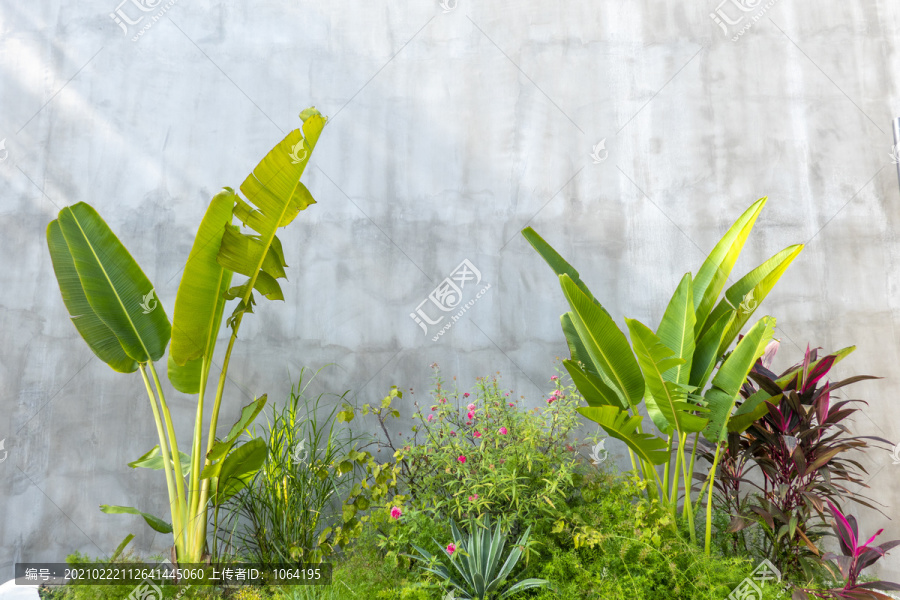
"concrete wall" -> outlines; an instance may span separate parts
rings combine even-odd
[[[501,371],[507,385],[536,404],[548,390],[553,358],[566,352],[558,321],[565,302],[553,275],[517,232],[531,224],[573,262],[613,315],[634,317],[655,326],[681,274],[696,268],[732,220],[760,195],[771,197],[737,269],[745,271],[792,242],[808,245],[764,306],[778,321],[782,367],[797,361],[806,344],[832,349],[855,344],[859,350],[838,369],[840,376],[867,372],[885,377],[849,389],[870,404],[858,430],[900,440],[895,394],[900,316],[900,197],[892,152],[891,119],[898,115],[900,4],[886,0],[803,2],[792,0],[722,2],[719,26],[711,17],[717,0],[694,2],[469,2],[219,2],[176,0],[140,0],[44,0],[0,5],[0,132],[7,154],[0,150],[0,257],[0,436],[8,453],[0,468],[0,580],[9,577],[15,560],[61,561],[73,550],[105,555],[130,531],[143,553],[166,548],[168,541],[133,518],[99,513],[101,503],[134,505],[164,515],[163,478],[124,466],[157,442],[140,377],[115,374],[90,353],[65,315],[46,248],[44,230],[62,206],[84,200],[97,208],[138,259],[170,315],[181,270],[209,197],[223,185],[237,187],[259,158],[297,124],[296,113],[312,103],[331,118],[305,178],[318,202],[282,235],[290,270],[283,304],[264,302],[244,324],[231,369],[223,423],[254,393],[282,400],[301,367],[338,363],[323,375],[323,390],[351,390],[359,402],[380,399],[392,383],[425,394],[434,361],[467,386],[475,376]],[[415,307],[466,258],[491,288],[436,343],[409,317]],[[887,539],[900,538],[897,467],[886,452],[867,454],[874,496],[895,520],[864,512],[864,530],[885,526]],[[171,395],[181,439],[188,439],[194,410],[190,398]],[[880,573],[900,577],[900,558],[891,557]],[[109,14],[117,10],[133,22],[120,27]]]

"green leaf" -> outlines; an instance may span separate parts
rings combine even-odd
[[[763,353],[774,332],[775,319],[767,316],[760,319],[742,339],[718,370],[712,382],[712,386],[705,396],[710,412],[710,422],[703,435],[713,443],[725,441],[727,434],[727,427],[742,386],[756,361]]]
[[[665,441],[659,437],[636,431],[643,418],[639,415],[631,416],[623,410],[614,406],[604,406],[600,407],[579,407],[577,411],[590,420],[596,422],[611,436],[624,442],[640,458],[654,464],[662,464],[669,460],[670,456]]]
[[[263,409],[267,401],[267,395],[264,394],[242,408],[240,417],[235,423],[227,435],[221,440],[217,440],[206,456],[209,461],[217,461],[224,457],[229,451],[242,431],[249,426]]]
[[[804,245],[793,245],[778,253],[742,278],[727,290],[724,297],[716,307],[709,319],[713,322],[722,314],[729,313],[734,314],[716,352],[721,357],[727,350],[738,334],[790,265],[803,249]]]
[[[746,210],[730,228],[710,253],[693,280],[693,299],[696,310],[695,330],[699,333],[704,332],[707,319],[714,306],[755,223],[767,200],[765,197],[758,200]]]
[[[626,323],[631,335],[632,344],[645,380],[649,395],[644,398],[649,414],[651,405],[655,406],[665,419],[663,423],[655,423],[664,434],[670,434],[674,429],[681,433],[691,433],[700,431],[708,424],[706,419],[692,413],[703,409],[687,402],[688,389],[672,380],[667,380],[665,373],[684,364],[684,359],[674,356],[674,352],[650,329],[638,321],[626,318]]]
[[[100,505],[101,511],[108,514],[130,514],[142,516],[149,526],[159,533],[172,533],[173,529],[171,524],[167,523],[161,519],[150,514],[142,512],[132,507],[109,505]]]
[[[86,297],[74,263],[72,255],[62,233],[58,220],[54,220],[47,225],[47,237],[52,263],[62,297],[72,321],[79,333],[96,355],[117,372],[130,373],[136,371],[138,367],[137,362],[126,354],[117,337],[92,308]]]
[[[581,367],[572,360],[563,360],[564,366],[570,375],[575,385],[589,406],[598,406],[610,405],[628,409],[628,405],[616,392],[603,381]]]
[[[717,352],[726,329],[731,321],[733,313],[727,313],[721,315],[715,323],[702,335],[695,348],[689,383],[698,390],[702,390],[705,386],[720,357]]]
[[[594,297],[582,280],[580,279],[578,271],[570,264],[557,252],[531,227],[527,227],[522,230],[522,234],[525,238],[558,276],[567,275],[583,293],[599,306],[599,302]]]
[[[135,537],[134,534],[128,534],[119,545],[109,559],[108,563],[114,563],[122,553],[127,546],[133,539]]]
[[[268,455],[268,448],[263,438],[255,438],[239,446],[214,466],[219,466],[215,488],[212,500],[214,505],[220,506],[232,496],[245,487],[247,483],[252,477],[264,464]],[[200,479],[204,478],[203,472]]]
[[[172,341],[168,363],[168,376],[174,387],[184,393],[199,393],[202,368],[205,360],[207,367],[211,363],[224,311],[225,293],[230,284],[233,273],[221,267],[216,259],[226,225],[230,224],[236,196],[231,188],[225,188],[213,197],[201,223],[184,269],[176,298],[173,321]]]
[[[630,405],[636,406],[644,395],[644,382],[642,374],[626,337],[616,325],[608,313],[581,291],[568,275],[562,274],[559,279],[564,293],[572,309],[572,321],[590,359],[596,365],[597,369],[603,371]]]
[[[128,463],[128,466],[132,468],[146,468],[156,470],[162,470],[164,466],[164,462],[159,445],[157,445],[135,461]],[[183,478],[186,477],[190,471],[190,456],[183,452],[179,451]],[[170,455],[170,466],[174,466]]]
[[[780,394],[774,398],[768,394],[765,390],[759,390],[743,402],[733,414],[728,423],[728,431],[732,433],[742,433],[756,421],[769,412],[765,403],[769,402],[777,405],[781,398]]]
[[[240,189],[247,201],[239,203],[239,216],[257,235],[244,234],[227,227],[216,260],[225,268],[245,275],[249,278],[241,296],[241,301],[228,323],[234,328],[248,307],[252,290],[256,288],[270,299],[283,299],[280,288],[275,280],[280,271],[273,265],[283,263],[283,255],[272,257],[270,250],[276,243],[276,230],[290,223],[299,211],[315,203],[308,191],[299,181],[326,121],[320,113],[312,109],[300,114],[304,120],[302,128],[291,132],[265,156],[243,182]]]
[[[666,380],[680,384],[689,384],[692,361],[695,348],[695,333],[694,329],[696,321],[693,299],[692,280],[689,272],[681,280],[667,307],[657,330],[658,337],[673,353],[676,358],[682,359],[682,363],[675,366],[666,372]]]
[[[171,327],[164,310],[155,297],[155,289],[127,250],[95,210],[83,201],[59,211],[58,224],[72,259],[83,292],[94,314],[99,317],[116,337],[127,356],[140,363],[159,360],[163,355],[171,335]],[[67,294],[74,298],[78,294],[70,288],[62,293],[64,298]],[[94,335],[89,345],[94,349],[98,339]],[[54,245],[59,249],[57,236]]]

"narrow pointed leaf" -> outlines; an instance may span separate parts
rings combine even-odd
[[[207,457],[209,461],[217,461],[224,457],[234,444],[241,432],[249,426],[263,409],[267,400],[267,395],[264,394],[242,408],[241,414],[225,438],[216,441],[208,453]]]
[[[611,405],[627,409],[628,405],[618,393],[599,378],[588,372],[573,361],[568,359],[563,361],[564,366],[571,377],[573,382],[589,406],[598,406]]]
[[[526,239],[551,268],[555,272],[557,276],[568,275],[578,288],[594,302],[599,305],[599,303],[581,279],[577,270],[570,264],[531,227],[527,227],[522,230],[522,234]]]
[[[712,381],[712,386],[705,395],[708,404],[710,421],[703,435],[713,443],[724,442],[727,437],[727,427],[738,398],[740,390],[754,364],[764,351],[774,332],[775,320],[771,317],[762,317],[741,340],[719,369]]]
[[[710,253],[693,280],[693,296],[696,309],[696,331],[702,332],[715,303],[718,299],[757,218],[766,203],[767,198],[761,198],[748,208],[729,229]]]
[[[156,531],[165,534],[172,533],[173,529],[170,524],[155,516],[147,513],[142,512],[132,507],[109,505],[101,505],[100,508],[102,512],[109,514],[129,514],[138,515],[144,518],[148,525]]]
[[[720,343],[717,353],[719,357],[725,353],[738,334],[790,265],[803,249],[804,245],[793,245],[780,252],[746,275],[726,291],[725,296],[710,316],[710,321],[714,322],[721,314],[734,311],[734,315]]]
[[[642,420],[642,416],[638,415],[631,416],[623,410],[614,406],[604,406],[600,407],[578,407],[578,412],[590,420],[596,422],[611,436],[624,442],[640,458],[653,464],[662,464],[669,460],[669,456],[665,441],[658,437],[637,431],[638,426]]]
[[[691,275],[689,273],[684,275],[669,303],[657,330],[657,334],[662,343],[672,350],[675,357],[682,359],[682,363],[674,367],[666,372],[666,379],[680,384],[689,384],[691,367],[695,346],[695,327],[696,319],[693,301],[693,289]]]
[[[164,466],[164,461],[160,451],[159,444],[136,460],[127,464],[133,468],[146,468],[156,470],[162,470]],[[179,454],[182,471],[182,475],[186,477],[190,471],[190,456],[180,450]],[[174,466],[174,464],[170,456],[170,466]]]
[[[662,432],[668,434],[675,430],[681,433],[693,433],[701,430],[708,424],[706,419],[692,413],[701,407],[687,403],[687,391],[686,387],[666,378],[665,373],[684,364],[684,359],[674,356],[674,352],[651,330],[637,320],[625,318],[630,333],[633,347],[645,379],[648,395],[644,401],[649,407],[652,402],[666,420],[665,427],[660,427]]]
[[[560,282],[564,293],[572,309],[573,323],[588,355],[598,369],[603,371],[615,385],[616,389],[633,406],[639,403],[644,393],[644,382],[642,374],[627,339],[608,314],[581,291],[570,277],[564,274],[560,276]]]

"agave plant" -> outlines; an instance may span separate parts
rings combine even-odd
[[[730,429],[730,422],[748,373],[772,337],[775,320],[767,316],[757,321],[730,352],[731,344],[804,246],[789,246],[734,283],[720,296],[740,253],[767,198],[762,198],[745,211],[715,246],[696,274],[685,274],[672,297],[656,331],[633,319],[625,319],[631,342],[580,278],[578,272],[530,227],[522,233],[556,273],[571,310],[561,316],[561,324],[572,358],[563,362],[588,405],[578,410],[628,447],[634,469],[656,493],[661,503],[675,515],[682,480],[685,488],[683,511],[693,537],[694,533],[690,485],[699,434],[715,445],[713,474]],[[645,432],[639,410],[642,401],[647,413],[661,435]],[[712,488],[708,483],[706,551],[710,552]],[[695,435],[690,457],[685,456],[688,435]],[[661,478],[657,465],[664,465]]]
[[[271,300],[284,300],[277,278],[284,278],[286,263],[276,231],[292,222],[299,212],[315,202],[306,187],[299,181],[327,119],[312,107],[301,112],[302,128],[293,130],[267,154],[240,186],[243,197],[229,187],[214,196],[200,225],[177,292],[172,325],[155,293],[154,287],[129,252],[98,213],[83,201],[62,209],[46,230],[49,249],[62,298],[77,330],[93,352],[117,372],[130,373],[140,370],[150,401],[159,444],[129,466],[164,470],[172,523],[130,507],[101,505],[103,512],[141,515],[158,532],[173,533],[176,561],[199,564],[207,548],[208,505],[218,506],[244,486],[266,459],[266,442],[259,438],[233,450],[237,437],[265,406],[265,395],[243,408],[237,422],[223,439],[215,438],[229,363],[242,319],[255,305],[254,290]],[[175,390],[199,395],[190,455],[180,451],[166,397],[154,364],[163,357],[170,340],[167,375]],[[218,378],[205,448],[202,430],[206,406],[207,382],[226,301],[240,299],[227,322],[232,331]],[[234,272],[248,277],[241,285],[230,286]],[[244,231],[232,222],[235,217],[250,231]]]
[[[453,570],[435,556],[417,546],[413,546],[420,556],[407,555],[422,563],[421,569],[439,576],[450,585],[453,597],[463,600],[473,600],[504,599],[528,589],[549,586],[549,582],[543,579],[531,578],[517,582],[501,591],[504,584],[515,567],[528,543],[530,527],[520,537],[504,561],[503,556],[506,544],[507,534],[501,531],[501,525],[498,521],[492,533],[490,517],[485,515],[481,521],[470,520],[469,532],[466,537],[461,533],[457,524],[451,520],[451,526],[454,542],[446,548],[435,540],[434,542],[443,554],[448,557]]]

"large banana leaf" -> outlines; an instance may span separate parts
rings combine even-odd
[[[717,354],[718,349],[725,334],[727,328],[733,317],[733,312],[720,315],[713,325],[705,331],[697,342],[694,352],[689,384],[699,390],[703,390],[713,370],[721,355]]]
[[[243,233],[232,227],[226,227],[217,259],[221,267],[249,277],[245,283],[229,290],[229,294],[242,299],[229,321],[234,327],[240,316],[251,308],[252,293],[255,288],[270,299],[284,299],[277,278],[283,278],[285,264],[280,242],[276,238],[276,230],[290,223],[299,212],[315,202],[300,179],[327,119],[314,109],[308,109],[301,114],[302,128],[292,131],[262,159],[250,175],[249,174],[240,187],[246,201],[236,196],[234,214],[256,234]]]
[[[171,333],[171,327],[162,305],[154,297],[155,289],[135,260],[97,212],[87,204],[80,202],[60,210],[57,221],[59,229],[52,225],[48,230],[51,255],[62,270],[64,278],[58,279],[64,300],[68,297],[73,306],[66,305],[68,309],[84,309],[80,288],[94,315],[104,323],[116,338],[127,356],[139,363],[158,360],[163,355]],[[85,330],[91,338],[84,338],[95,353],[102,347],[106,357],[100,356],[117,370],[132,371],[130,364],[121,358],[110,343],[106,333],[98,328],[94,317],[89,317]],[[71,259],[71,265],[60,238],[60,232]],[[70,265],[74,267],[78,280],[72,276]],[[113,364],[107,360],[111,355]]]
[[[582,291],[568,275],[564,274],[559,278],[565,296],[571,307],[572,321],[588,356],[598,371],[603,371],[631,406],[638,405],[644,394],[644,379],[627,339],[606,311],[604,310]]]
[[[85,295],[70,251],[61,230],[58,219],[49,223],[47,230],[47,237],[52,263],[64,303],[77,330],[95,354],[117,372],[130,373],[136,371],[139,364],[126,354],[117,337],[92,308]]]
[[[693,279],[693,296],[696,309],[696,329],[699,337],[705,329],[709,315],[718,299],[757,218],[767,201],[765,197],[757,201],[747,209],[729,229],[710,253]]]
[[[630,416],[626,411],[614,406],[608,406],[592,407],[578,407],[578,412],[588,419],[597,423],[611,436],[624,442],[642,460],[658,465],[667,462],[670,456],[668,451],[666,442],[660,438],[649,434],[639,432],[638,429],[643,417],[639,415]]]
[[[712,386],[705,395],[710,413],[710,421],[703,435],[713,443],[723,442],[727,436],[727,427],[738,398],[740,390],[757,359],[762,355],[774,332],[775,319],[767,316],[760,319],[742,339],[718,370],[712,382]]]
[[[719,345],[716,356],[722,356],[759,306],[803,248],[803,245],[793,245],[781,251],[750,272],[729,288],[708,319],[713,322],[723,314],[731,312],[733,316]]]
[[[654,419],[654,422],[663,433],[668,435],[675,431],[682,433],[691,433],[700,431],[708,424],[706,419],[693,413],[698,410],[706,410],[698,406],[687,402],[687,386],[666,379],[665,373],[684,364],[684,359],[674,356],[674,352],[651,330],[637,320],[625,318],[630,333],[632,344],[645,380],[648,393],[644,399],[652,419],[655,413],[661,415],[662,420]]]
[[[659,338],[673,353],[676,358],[681,358],[682,362],[666,372],[666,380],[680,384],[689,384],[692,361],[695,348],[695,333],[694,328],[696,320],[693,298],[692,279],[689,272],[681,280],[666,309],[657,331]]]
[[[168,363],[168,376],[174,387],[185,393],[199,393],[202,364],[211,362],[226,302],[225,293],[231,282],[232,272],[219,265],[216,259],[225,229],[231,222],[236,197],[232,189],[226,188],[213,197],[198,230],[194,243],[185,266],[175,302],[172,337]]]
[[[601,379],[586,370],[577,362],[568,359],[563,361],[564,366],[570,375],[573,382],[589,406],[599,406],[612,405],[627,409],[629,406],[618,393]]]

